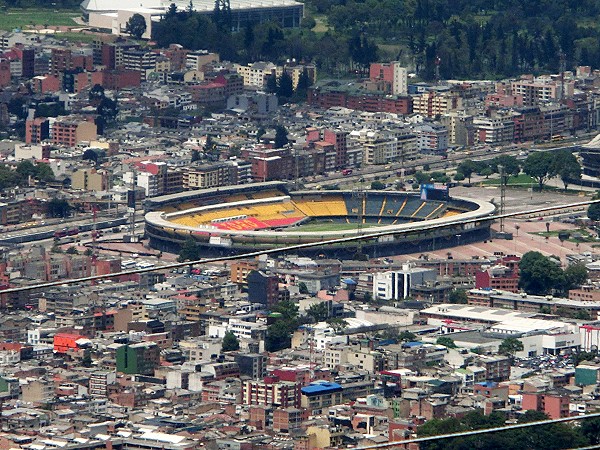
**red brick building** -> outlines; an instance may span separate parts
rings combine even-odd
[[[476,273],[475,276],[475,285],[477,289],[495,289],[518,293],[519,291],[519,274],[518,267],[512,268],[502,265],[498,265]]]
[[[557,393],[522,393],[522,411],[533,410],[543,412],[551,419],[557,419],[569,416],[569,407],[570,399],[568,395],[561,395]]]
[[[371,92],[360,90],[350,90],[346,89],[340,86],[319,86],[309,88],[307,101],[309,105],[323,108],[340,107],[346,107],[351,109],[372,112],[387,112],[406,115],[412,113],[412,99],[408,96],[394,96],[375,91]]]
[[[28,144],[36,144],[40,143],[44,140],[49,138],[49,122],[47,118],[42,117],[38,117],[33,119],[29,119],[26,121],[25,132],[25,142]]]

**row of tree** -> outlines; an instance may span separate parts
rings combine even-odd
[[[232,31],[221,8],[215,7],[214,13],[210,16],[197,13],[188,9],[179,12],[173,4],[159,22],[152,25],[152,37],[160,47],[166,47],[174,42],[190,49],[205,49],[219,53],[222,59],[244,64],[259,60],[266,60],[282,64],[291,59],[298,61],[315,61],[320,70],[329,73],[337,73],[355,68],[364,72],[370,63],[377,60],[379,56],[379,50],[374,41],[358,30],[348,33],[339,33],[332,30],[325,33],[317,33],[306,27],[295,29],[282,29],[280,25],[272,22],[262,23],[247,23],[240,31]],[[314,20],[306,19],[308,23],[314,25]]]
[[[502,155],[488,161],[481,161],[465,160],[458,165],[454,179],[459,182],[467,178],[470,184],[473,174],[487,177],[495,173],[499,173],[502,166],[506,182],[510,176],[516,176],[522,171],[536,181],[541,191],[549,180],[556,177],[560,178],[566,190],[569,184],[580,179],[582,171],[581,166],[571,151],[565,149],[554,152],[534,152],[527,156],[522,165],[514,156]]]
[[[527,294],[542,295],[553,293],[560,295],[567,295],[569,290],[581,285],[586,281],[588,273],[584,264],[574,264],[570,265],[564,270],[553,260],[536,251],[530,251],[523,255],[519,264],[520,276],[519,285]]]
[[[292,77],[285,71],[282,72],[280,76],[272,75],[267,78],[266,87],[267,92],[276,94],[281,104],[282,103],[286,103],[290,100],[294,102],[302,101],[306,100],[308,89],[312,84],[312,80],[306,68],[305,68],[300,75],[296,86],[294,88]]]
[[[419,449],[424,450],[469,450],[473,449],[484,450],[501,449],[508,450],[541,449],[549,450],[571,448],[582,448],[589,445],[594,446],[600,444],[600,419],[595,418],[582,420],[580,426],[563,423],[558,423],[518,429],[509,429],[501,432],[481,434],[476,436],[446,439],[419,443]],[[419,437],[431,436],[500,427],[505,426],[506,416],[498,412],[494,412],[487,416],[480,412],[470,412],[463,416],[444,419],[431,419],[417,429]],[[541,412],[530,410],[522,414],[516,421],[520,424],[548,420],[547,416]]]
[[[50,166],[45,163],[38,163],[34,165],[31,161],[21,161],[14,170],[6,165],[0,165],[0,189],[5,189],[17,186],[27,186],[30,179],[34,179],[43,183],[55,180],[54,179],[54,174]]]
[[[328,15],[328,24],[334,27],[336,32],[347,37],[358,31],[384,42],[400,46],[399,58],[415,63],[419,75],[426,79],[434,79],[438,73],[442,79],[465,78],[498,78],[517,75],[524,72],[555,72],[559,70],[562,54],[567,68],[580,64],[598,66],[600,62],[600,30],[586,25],[588,20],[593,21],[598,17],[599,5],[591,0],[579,3],[554,0],[540,0],[532,2],[522,0],[478,2],[439,0],[346,0],[310,0],[309,4],[320,13]]]

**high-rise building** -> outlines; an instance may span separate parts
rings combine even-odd
[[[118,348],[116,352],[116,367],[118,372],[129,374],[153,375],[155,368],[160,364],[160,348],[155,342],[143,342],[141,343],[124,345]]]
[[[372,63],[370,67],[370,79],[373,81],[382,81],[387,85],[386,88],[392,95],[406,95],[408,92],[408,73],[406,68],[401,66],[399,62],[395,61],[388,63]]]

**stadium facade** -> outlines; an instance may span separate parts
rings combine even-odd
[[[269,182],[195,191],[147,199],[145,221],[147,235],[153,248],[168,251],[177,251],[186,240],[192,239],[205,250],[207,256],[229,255],[307,243],[318,243],[323,241],[376,233],[392,233],[361,241],[322,245],[294,252],[309,255],[323,254],[333,257],[347,257],[360,251],[374,257],[396,254],[428,251],[489,238],[491,221],[485,219],[495,212],[495,206],[487,202],[449,197],[447,189],[429,185],[422,187],[420,194],[386,191],[289,191],[284,182]]]
[[[274,22],[278,23],[283,27],[299,27],[304,14],[304,5],[298,1],[292,0],[230,0],[230,4],[232,16],[232,29],[239,30],[244,28],[247,23],[253,23]],[[120,17],[128,17],[128,14],[118,14],[122,11],[139,12],[150,17],[152,21],[158,21],[173,2],[177,6],[179,11],[185,11],[191,3],[187,0],[85,0],[80,4],[83,17],[92,26],[96,23],[103,23],[102,17],[111,18],[118,21]],[[213,14],[215,4],[213,0],[193,0],[192,4],[195,11],[201,14]],[[120,29],[122,24],[113,24],[112,28]]]

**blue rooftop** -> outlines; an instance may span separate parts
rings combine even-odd
[[[411,347],[409,348],[420,346],[424,345],[423,344],[422,342],[414,341],[410,342],[407,342],[403,344],[406,347]]]
[[[347,279],[342,280],[342,282],[348,285],[357,285],[357,282],[354,280],[350,278],[345,278]]]
[[[308,395],[312,395],[324,393],[332,391],[337,391],[342,390],[342,385],[332,382],[322,382],[318,383],[314,383],[300,389],[302,393]]]
[[[493,382],[489,381],[490,382],[480,382],[475,384],[480,385],[484,387],[493,388],[498,386],[498,384],[497,382]]]

